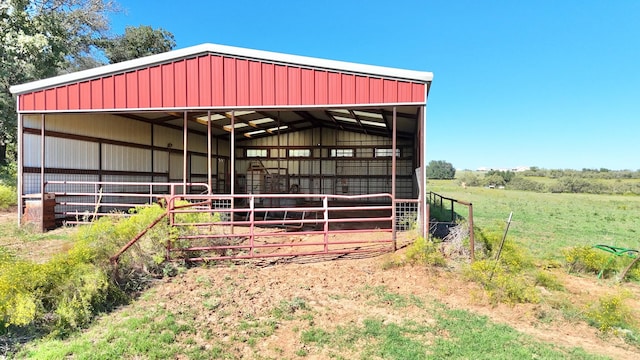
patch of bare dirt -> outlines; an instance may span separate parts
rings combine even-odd
[[[305,346],[300,340],[300,329],[313,325],[326,329],[333,329],[336,325],[361,324],[364,319],[373,317],[400,323],[404,318],[428,323],[433,321],[431,312],[420,306],[409,306],[398,308],[376,304],[380,300],[373,295],[374,289],[384,286],[385,291],[418,298],[426,301],[435,300],[455,309],[463,309],[486,316],[495,322],[506,324],[540,341],[559,345],[566,348],[580,347],[591,353],[603,355],[618,359],[638,359],[637,350],[615,336],[603,336],[597,329],[577,320],[567,320],[548,304],[490,305],[480,287],[461,278],[457,271],[408,266],[383,270],[383,265],[392,255],[334,260],[318,259],[314,262],[307,259],[301,259],[304,263],[273,264],[268,266],[236,265],[192,269],[178,277],[165,280],[153,290],[148,306],[158,305],[170,311],[191,311],[195,321],[214,338],[229,342],[239,335],[232,332],[234,326],[248,319],[258,321],[275,308],[294,299],[301,299],[312,309],[313,317],[311,324],[299,319],[282,323],[273,334],[256,345],[258,353],[267,357],[292,357]],[[589,278],[580,278],[557,272],[566,287],[566,299],[579,307],[612,290],[612,285]],[[631,307],[638,309],[640,289],[634,284],[624,284],[632,292]],[[236,354],[251,357],[256,348],[248,346],[235,348]],[[203,337],[199,341],[205,349],[211,342]],[[329,358],[328,354],[315,354],[312,358]]]

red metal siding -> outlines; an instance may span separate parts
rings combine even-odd
[[[150,68],[142,69],[138,72],[138,104],[140,108],[146,108],[150,107]]]
[[[355,81],[355,87],[356,97],[355,102],[360,104],[365,103],[369,103],[370,94],[369,87],[369,78],[362,76],[356,76]]]
[[[211,77],[212,84],[212,106],[224,106],[224,100],[224,62],[223,58],[219,56],[212,56],[212,79]]]
[[[262,87],[263,101],[263,105],[275,105],[275,64],[263,63],[262,66]]]
[[[223,91],[224,101],[223,106],[235,106],[237,101],[236,96],[236,59],[230,58],[223,58],[224,74],[224,86]]]
[[[93,80],[90,82],[91,86],[91,109],[103,109],[103,82],[102,78],[97,80]]]
[[[288,94],[288,105],[301,105],[301,69],[296,67],[288,67],[288,86],[286,87]]]
[[[311,105],[316,104],[314,94],[315,82],[314,71],[310,69],[301,69],[301,100],[302,104],[307,105]]]
[[[425,85],[423,84],[416,83],[412,83],[412,101],[415,102],[424,102],[426,101],[425,96]]]
[[[294,66],[208,54],[113,75],[106,75],[102,78],[70,84],[20,95],[20,107],[21,111],[46,110],[72,110],[180,107],[279,106],[397,103],[420,103],[425,101],[425,83],[405,81]]]
[[[89,81],[85,81],[80,83],[80,108],[83,109],[91,109],[91,86]]]
[[[211,56],[203,56],[198,59],[198,69],[199,73],[198,84],[198,91],[199,99],[198,104],[201,106],[211,106],[212,102],[211,87],[212,82],[211,61]]]
[[[55,109],[56,105],[57,105],[56,98],[56,93],[55,89],[48,89],[46,90],[45,91],[45,104],[46,108],[51,108]]]
[[[103,104],[105,109],[110,109],[115,108],[115,96],[114,77],[107,77],[103,79],[103,97],[104,95]]]
[[[250,85],[249,70],[249,65],[247,60],[236,60],[236,83],[237,105],[241,106],[245,106],[250,105],[250,94],[249,89]]]
[[[126,91],[126,82],[124,74],[119,74],[114,77],[115,91],[115,108],[126,108],[127,104]]]
[[[199,106],[200,101],[199,94],[199,60],[196,58],[186,60],[186,102],[187,106],[191,107],[195,107]]]
[[[287,85],[288,87],[287,80],[287,66],[277,65],[275,67],[275,104],[287,104],[288,102]]]
[[[328,104],[328,73],[324,71],[314,71],[315,84],[314,85],[314,92],[315,104]]]
[[[356,96],[355,95],[355,79],[354,75],[346,74],[342,74],[342,103],[347,104],[354,104]]]
[[[339,73],[331,72],[328,75],[328,104],[342,104],[342,86],[341,77]]]
[[[79,84],[72,84],[68,86],[69,90],[69,109],[74,110],[81,108],[80,107],[80,99],[79,88]]]
[[[249,61],[249,79],[253,80],[250,84],[249,92],[249,103],[258,106],[263,105],[262,94],[263,81],[262,76],[262,67],[260,62],[254,61]]]
[[[68,108],[68,90],[67,86],[63,86],[56,89],[56,97],[57,99],[56,110],[67,110]]]
[[[187,105],[187,88],[186,65],[186,60],[174,62],[174,74],[175,100],[174,102],[176,107],[183,107]]]
[[[138,99],[138,77],[137,79],[138,72],[130,72],[126,74],[126,100],[128,108],[139,108]]]
[[[150,68],[150,106],[154,108],[159,108],[163,106],[163,94],[162,85],[163,83],[162,70],[161,66],[155,66]]]
[[[162,107],[175,107],[174,95],[175,91],[174,82],[174,73],[173,69],[174,63],[166,64],[161,66],[162,72]]]
[[[384,82],[383,93],[383,98],[385,103],[393,103],[398,101],[397,81],[393,80],[386,80],[386,79],[382,82]]]

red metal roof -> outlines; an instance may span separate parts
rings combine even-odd
[[[208,108],[305,107],[346,105],[351,106],[390,104],[425,104],[432,73],[380,67],[244,49],[208,44],[198,46],[52,78],[12,87],[11,92],[18,94],[19,112],[96,111],[107,111]]]

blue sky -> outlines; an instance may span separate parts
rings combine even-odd
[[[480,167],[506,168],[524,165],[548,168],[581,168],[640,169],[640,20],[640,1],[630,0],[605,1],[587,0],[485,1],[431,0],[357,1],[353,0],[297,1],[186,1],[164,0],[146,1],[118,0],[124,12],[112,16],[112,31],[121,34],[126,26],[148,25],[163,28],[175,34],[178,49],[207,42],[308,56],[433,72],[434,80],[428,102],[427,144],[428,160],[446,160],[459,169],[476,169]]]

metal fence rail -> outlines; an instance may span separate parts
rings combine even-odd
[[[45,193],[54,195],[56,200],[55,216],[68,224],[82,224],[90,222],[94,218],[105,216],[129,216],[127,210],[139,206],[147,206],[156,202],[163,198],[177,194],[194,193],[209,193],[209,186],[205,183],[138,182],[112,182],[104,181],[100,182],[86,181],[45,181]]]
[[[243,194],[239,195],[176,195],[169,198],[167,204],[170,224],[174,229],[175,238],[167,245],[167,258],[171,260],[179,258],[194,261],[244,259],[266,257],[278,257],[389,251],[395,249],[395,230],[392,226],[395,214],[394,204],[390,194],[380,194],[351,196],[312,194]]]

